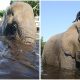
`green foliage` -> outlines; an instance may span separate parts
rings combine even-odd
[[[0,17],[3,17],[3,15],[5,12],[6,11],[2,10],[0,12]]]
[[[43,41],[43,37],[41,37],[41,54],[42,56],[43,49],[46,42]]]
[[[34,13],[34,16],[39,16],[39,1],[38,0],[34,1],[23,1],[31,5],[33,9]]]
[[[39,0],[32,1],[28,0],[27,1],[25,0],[22,1],[29,4],[32,6],[34,12],[34,16],[39,16]],[[1,9],[0,13],[0,17],[2,17],[5,12],[4,10],[2,11]],[[11,2],[14,2],[18,0],[16,0],[11,0]]]

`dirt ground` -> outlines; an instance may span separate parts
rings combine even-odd
[[[80,71],[79,70],[73,71],[74,70],[61,69],[57,68],[53,66],[44,66],[46,67],[42,68],[42,77],[41,75],[42,79],[80,79]]]

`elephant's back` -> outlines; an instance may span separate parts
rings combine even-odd
[[[58,34],[54,36],[53,36],[48,40],[44,46],[44,51],[45,49],[48,50],[48,49],[51,50],[47,47],[54,48],[55,46],[59,46],[58,45],[61,40],[62,36],[63,33],[59,34]]]

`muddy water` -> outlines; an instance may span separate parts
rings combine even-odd
[[[34,65],[34,68],[32,68],[28,66],[26,66],[22,64],[12,56],[8,49],[8,46],[2,42],[0,40],[0,79],[38,79],[39,77],[39,55],[38,57],[39,49],[38,51],[39,45],[38,46],[39,42],[37,40],[36,45],[33,51],[34,52],[29,53],[25,53],[25,55],[24,55],[31,64]],[[35,51],[35,55],[34,53]]]
[[[42,79],[80,79],[80,71],[79,70],[73,71],[74,70],[61,69],[57,68],[53,66],[44,66],[46,67],[42,68],[42,77],[41,75]]]

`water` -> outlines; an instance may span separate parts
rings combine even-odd
[[[42,77],[41,75],[42,79],[80,79],[80,71],[79,70],[73,71],[75,70],[62,69],[57,68],[53,66],[45,66],[42,70]]]
[[[5,45],[1,40],[0,43],[0,79],[38,79],[39,77],[39,55],[36,54],[39,54],[39,48],[38,50],[39,46],[38,47],[39,42],[37,40],[36,45],[33,51],[34,52],[29,53],[25,53],[25,55],[23,55],[33,66],[34,64],[34,68],[29,67],[28,65],[26,66],[23,64],[22,64],[11,55],[11,53],[10,53],[8,48],[7,45]]]

